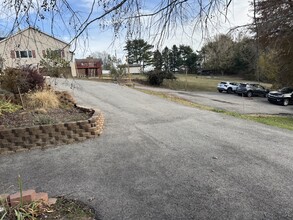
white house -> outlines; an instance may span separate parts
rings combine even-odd
[[[140,74],[142,72],[141,67],[141,65],[139,64],[129,64],[126,68],[126,73],[131,74]]]
[[[0,57],[3,61],[3,68],[11,67],[16,68],[25,65],[39,65],[42,59],[48,51],[53,51],[60,54],[61,57],[67,61],[71,61],[73,54],[70,50],[70,45],[67,43],[31,27],[28,28],[6,38],[0,38]]]

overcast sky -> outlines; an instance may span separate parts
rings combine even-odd
[[[234,0],[230,6],[229,11],[227,15],[229,19],[224,19],[224,17],[217,21],[215,26],[209,26],[209,32],[202,36],[202,32],[199,27],[195,33],[191,34],[192,30],[191,28],[185,27],[185,33],[179,28],[174,36],[164,41],[163,45],[155,45],[160,47],[158,49],[162,49],[167,45],[170,49],[174,44],[178,45],[182,44],[191,46],[195,50],[199,50],[207,38],[215,35],[221,33],[227,33],[231,27],[239,26],[244,25],[251,22],[252,12],[248,0]],[[105,51],[113,55],[116,53],[119,58],[125,59],[125,53],[123,52],[123,48],[125,45],[125,39],[123,35],[119,38],[113,43],[113,33],[110,31],[104,31],[98,30],[95,26],[91,26],[88,30],[89,35],[88,39],[88,43],[85,48],[83,44],[76,52],[76,57],[82,57],[90,54],[97,51]],[[151,39],[147,39],[145,40],[151,41]]]
[[[213,18],[215,26],[209,26],[208,32],[205,32],[203,37],[200,27],[194,30],[188,25],[184,26],[184,30],[180,27],[174,33],[170,33],[170,37],[161,44],[154,46],[159,48],[157,49],[162,49],[167,45],[170,49],[174,44],[178,45],[182,44],[191,46],[195,50],[199,50],[206,40],[220,33],[227,33],[230,28],[235,26],[244,25],[251,22],[251,10],[248,0],[233,0],[231,4],[227,15],[228,19],[223,16],[219,19]],[[95,52],[101,52],[105,51],[112,55],[116,55],[120,58],[125,59],[125,55],[123,48],[125,45],[125,36],[122,31],[119,38],[113,39],[113,33],[111,29],[105,30],[100,29],[97,23],[94,23],[87,28],[87,36],[80,39],[75,51],[75,57],[80,58],[85,57]],[[73,36],[67,28],[62,25],[62,20],[68,21],[70,18],[68,14],[62,14],[59,19],[60,25],[57,19],[54,23],[54,28],[52,29],[50,25],[50,20],[44,19],[37,23],[37,26],[43,31],[49,34],[53,32],[54,36],[63,40],[69,42]],[[78,11],[81,16],[86,15],[91,7],[92,0],[68,0],[68,1],[73,9]],[[6,34],[12,22],[9,19],[14,12],[4,11],[0,9],[0,35]],[[158,0],[148,0],[150,1],[145,1],[144,10],[151,10],[157,4]],[[100,14],[98,10],[101,10],[95,8],[94,15]],[[151,38],[144,38],[150,43],[156,43],[151,41]],[[26,23],[21,28],[21,29],[26,28]],[[143,32],[145,31],[142,29],[142,36],[145,36]],[[4,0],[0,0],[1,4]]]

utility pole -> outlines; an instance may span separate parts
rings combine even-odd
[[[253,16],[255,28],[256,36],[256,57],[257,55],[256,59],[255,68],[258,80],[258,83],[260,83],[260,73],[258,64],[259,54],[259,33],[257,21],[256,16],[257,18],[256,5],[256,0],[253,0],[254,12],[254,16]]]
[[[131,78],[130,69],[128,56],[126,56],[127,70],[128,75],[127,73],[129,82],[130,84],[132,82]]]

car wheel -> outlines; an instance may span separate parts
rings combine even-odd
[[[224,92],[222,90],[218,90],[220,94],[221,93]]]
[[[287,98],[283,100],[283,105],[286,106],[289,104],[289,98],[288,100]]]
[[[228,88],[227,91],[228,94],[231,94],[232,92],[232,88]]]
[[[242,94],[240,93],[236,93],[239,95],[237,96],[242,96]]]
[[[247,92],[247,97],[252,97],[252,92],[250,91]]]

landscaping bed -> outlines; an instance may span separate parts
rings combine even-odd
[[[19,96],[15,95],[11,97],[4,96],[0,102],[0,154],[7,154],[21,151],[37,149],[44,149],[50,146],[55,146],[74,143],[97,137],[102,133],[104,122],[103,114],[97,109],[93,109],[76,105],[73,99],[69,93],[49,90],[41,90]]]
[[[0,117],[0,129],[9,128],[29,127],[38,125],[51,124],[55,124],[59,123],[83,120],[87,119],[91,117],[91,113],[82,111],[73,107],[61,108],[50,109],[26,110],[19,110],[15,112],[2,114]]]
[[[80,220],[90,220],[99,219],[94,209],[81,202],[77,200],[69,199],[62,197],[58,197],[55,204],[50,205],[44,202],[40,201],[33,202],[29,204],[15,207],[7,207],[7,205],[1,204],[0,207],[2,207],[0,214],[0,219],[6,220],[23,219],[32,220],[36,219],[43,220],[63,219]]]

